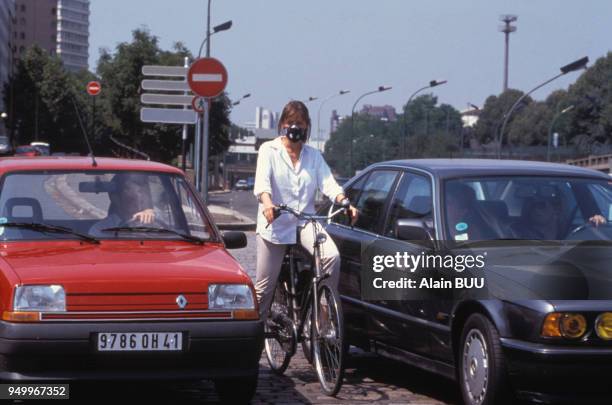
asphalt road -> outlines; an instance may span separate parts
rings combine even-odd
[[[217,194],[215,193],[209,194],[209,203],[235,210],[253,220],[256,220],[257,212],[257,200],[253,194],[252,190],[241,190],[239,191],[232,191],[228,193],[221,193]]]

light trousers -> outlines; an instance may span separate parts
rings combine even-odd
[[[266,319],[272,300],[286,250],[289,245],[285,244],[276,244],[263,239],[259,234],[256,236],[257,250],[256,278],[255,289],[259,305],[260,314],[262,319]],[[324,233],[327,237],[326,241],[320,245],[321,260],[322,272],[330,275],[326,281],[333,289],[337,290],[340,275],[340,258],[338,250],[334,242],[321,225],[316,226],[317,233]],[[309,223],[298,229],[298,243],[312,256],[314,252],[314,247],[315,237],[312,223]]]

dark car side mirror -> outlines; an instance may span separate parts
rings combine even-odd
[[[400,240],[411,241],[425,241],[430,242],[432,239],[426,225],[422,219],[397,219],[395,229],[395,234],[396,238]]]
[[[227,249],[238,249],[243,248],[247,246],[247,240],[246,236],[244,232],[234,231],[223,232],[223,240]]]

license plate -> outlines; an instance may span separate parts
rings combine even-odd
[[[98,351],[182,351],[183,336],[182,332],[157,332],[135,333],[98,333],[97,345]]]

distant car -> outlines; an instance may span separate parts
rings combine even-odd
[[[560,399],[573,403],[590,403],[592,399],[610,403],[610,376],[612,371],[612,281],[610,266],[612,255],[612,182],[607,174],[568,165],[508,160],[425,159],[375,163],[346,183],[344,190],[360,213],[353,225],[345,215],[339,215],[327,224],[326,230],[336,243],[341,257],[340,291],[348,343],[390,357],[457,380],[466,405],[483,405],[510,402],[511,388],[521,398],[546,403]],[[447,287],[403,288],[401,282],[408,272],[392,264],[392,272],[374,273],[370,258],[401,254],[419,258],[441,257],[459,260],[470,256],[483,259],[481,274],[487,277],[488,291]],[[433,267],[413,273],[423,281],[443,279],[446,284],[454,276],[440,263],[434,262]],[[380,286],[380,274],[388,274],[400,281],[386,290],[387,296],[369,299],[366,294]],[[338,207],[330,204],[319,211],[325,215]],[[598,217],[598,226],[591,220]]]
[[[255,178],[253,177],[249,177],[247,180],[248,189],[251,190],[254,188]]]
[[[50,154],[50,147],[49,143],[45,142],[41,142],[35,141],[36,142],[31,142],[30,145],[40,151],[40,155],[43,156],[49,156]]]
[[[235,183],[234,188],[236,190],[248,190],[249,188],[249,186],[246,180],[242,179],[240,179]]]
[[[41,156],[41,151],[37,148],[33,146],[29,145],[21,145],[23,146],[18,146],[15,151],[15,156],[19,156],[30,157]]]
[[[246,236],[240,232],[219,232],[199,195],[176,167],[148,161],[97,158],[94,165],[90,157],[43,157],[31,160],[9,157],[0,160],[0,357],[0,381],[108,380],[212,380],[222,400],[228,403],[247,403],[255,393],[263,338],[263,328],[251,279],[227,250],[246,246]],[[148,221],[137,216],[146,212]]]

